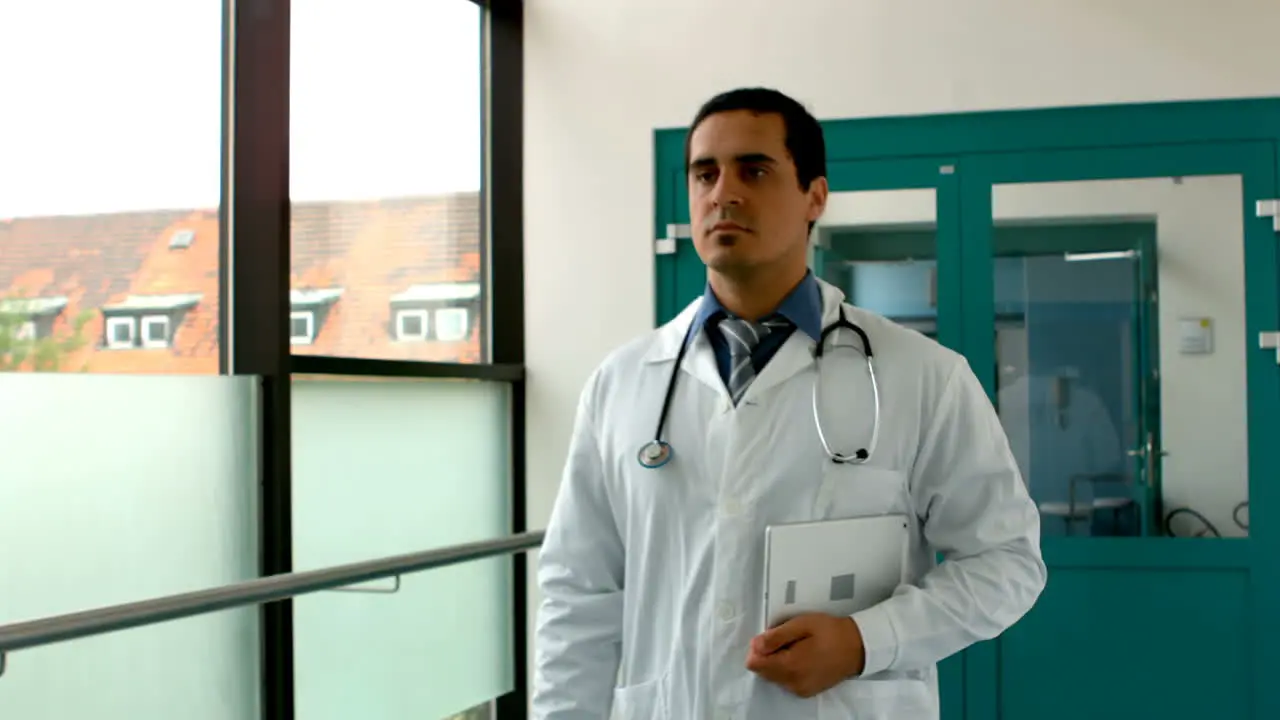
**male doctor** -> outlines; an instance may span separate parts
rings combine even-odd
[[[613,352],[592,375],[581,396],[568,461],[540,555],[538,576],[543,599],[537,623],[533,715],[538,720],[796,720],[933,720],[939,717],[935,663],[978,641],[996,637],[1031,609],[1047,579],[1039,548],[1039,522],[994,409],[963,357],[875,314],[844,304],[841,291],[815,278],[807,269],[807,242],[829,196],[821,125],[795,100],[769,89],[740,89],[716,96],[697,112],[686,141],[687,177],[695,248],[709,270],[706,292],[675,319]],[[849,616],[805,615],[765,630],[762,598],[764,533],[769,524],[887,514],[908,515],[912,528],[902,584],[889,599]],[[866,368],[859,350],[830,351],[816,364],[813,351],[823,328],[836,321],[841,308],[871,339],[882,404],[879,440],[866,464],[833,463],[818,439],[810,401],[818,368]],[[844,383],[823,378],[824,431],[847,450],[867,445],[873,408],[866,374]],[[653,435],[681,344],[686,344],[662,435],[674,452],[661,468],[642,467],[637,454]],[[823,546],[813,553],[839,553],[853,549]]]

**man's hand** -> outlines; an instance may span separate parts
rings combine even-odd
[[[814,613],[796,617],[754,638],[746,662],[747,669],[801,697],[812,697],[862,672],[865,662],[865,650],[860,630],[853,619]]]

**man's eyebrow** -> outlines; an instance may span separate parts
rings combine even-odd
[[[752,164],[756,165],[767,164],[776,164],[777,161],[772,157],[764,153],[744,153],[734,157],[734,161],[738,164]],[[717,166],[717,162],[714,158],[706,157],[703,157],[692,160],[689,164],[690,171]]]
[[[688,168],[690,171],[706,169],[713,167],[717,164],[714,158],[702,157],[691,161]]]

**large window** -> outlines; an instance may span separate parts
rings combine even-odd
[[[482,81],[480,55],[482,9],[462,0],[335,0],[293,3],[291,42],[291,192],[293,204],[291,283],[297,292],[333,292],[334,298],[312,311],[310,342],[295,344],[294,353],[381,359],[406,359],[472,363],[483,360],[484,310],[481,135]]]
[[[0,370],[207,374],[219,370],[220,234],[219,212],[222,79],[221,0],[123,0],[109,3],[75,2],[3,3],[0,16],[5,38],[0,47],[0,93],[5,109],[0,115]]]
[[[0,625],[340,562],[522,532],[524,523],[520,0],[88,0],[80,2],[0,3],[0,150],[0,458],[0,546],[31,550],[0,555]],[[470,563],[405,579],[401,595],[348,589],[10,654],[0,678],[0,717],[262,718],[483,716],[525,717],[525,558]],[[441,646],[461,626],[476,640],[459,649]],[[400,681],[394,672],[407,666],[426,673]],[[423,616],[420,601],[445,603]],[[341,657],[365,663],[355,675]]]
[[[110,2],[0,2],[0,376],[0,610],[0,625],[251,579],[258,574],[256,397],[252,377],[218,377],[221,345],[221,190],[223,10],[221,0],[122,0]],[[0,678],[0,718],[128,718],[132,720],[252,718],[258,709],[258,611],[243,609],[14,654]]]

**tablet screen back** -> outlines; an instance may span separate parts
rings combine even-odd
[[[770,628],[798,615],[814,612],[836,615],[849,615],[888,599],[902,581],[908,546],[909,523],[906,515],[889,515],[769,526],[766,530],[764,593],[765,627]]]

